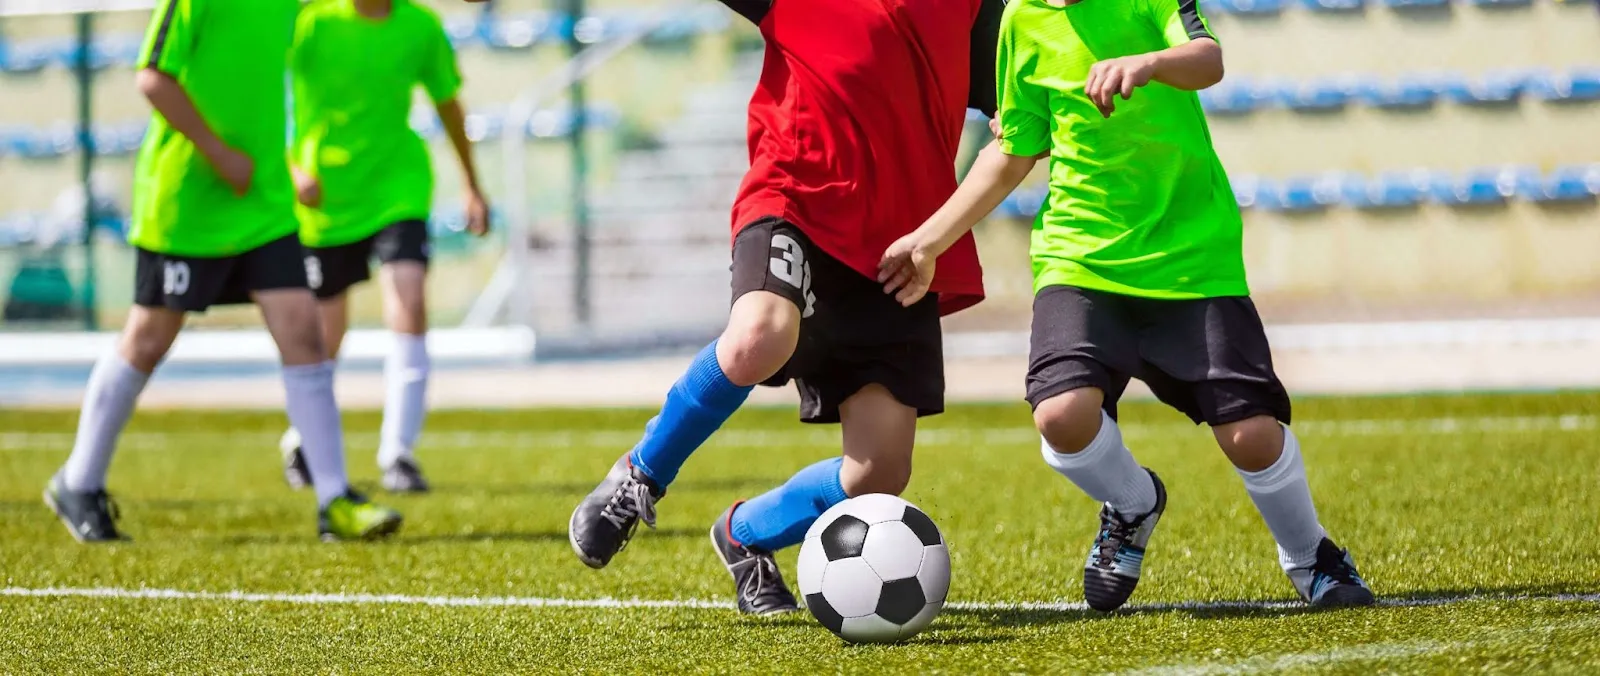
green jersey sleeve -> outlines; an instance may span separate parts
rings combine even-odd
[[[1037,52],[1018,40],[1012,22],[1006,21],[1002,27],[996,63],[997,93],[997,114],[1000,130],[999,144],[1002,151],[1013,156],[1036,156],[1048,151],[1051,146],[1049,91],[1029,81],[1033,64],[1037,62]]]
[[[189,62],[194,50],[196,31],[208,0],[161,0],[152,15],[138,62],[142,68],[152,68],[176,77]]]
[[[426,54],[420,81],[430,98],[437,104],[448,102],[456,98],[463,84],[455,52],[441,23],[435,18],[430,25],[430,45]]]
[[[1161,32],[1168,47],[1183,45],[1194,39],[1205,38],[1216,39],[1199,7],[1198,0],[1145,0],[1151,20]]]

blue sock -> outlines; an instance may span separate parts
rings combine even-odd
[[[753,387],[735,385],[728,379],[717,361],[716,350],[717,342],[713,341],[697,355],[687,371],[670,389],[660,413],[648,423],[644,435],[630,454],[632,464],[664,489],[673,481],[684,462],[701,445],[742,405]]]
[[[810,527],[824,511],[848,498],[840,482],[841,458],[831,458],[804,468],[779,487],[739,505],[732,514],[730,527],[734,539],[745,546],[770,552],[800,543]]]

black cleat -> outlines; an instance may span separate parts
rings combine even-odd
[[[382,485],[387,492],[399,494],[416,494],[427,493],[430,489],[429,484],[423,476],[419,467],[414,461],[407,458],[400,458],[383,470]]]
[[[121,541],[130,540],[116,529],[115,521],[120,517],[119,510],[109,494],[103,490],[79,493],[68,490],[58,474],[49,482],[43,495],[44,501],[58,517],[77,541],[84,543]]]
[[[731,535],[731,516],[736,505],[731,507],[715,522],[710,531],[711,543],[719,558],[734,578],[738,608],[741,613],[752,615],[772,615],[797,611],[799,608],[796,599],[785,583],[772,554],[747,548],[735,542]]]
[[[285,432],[280,441],[280,450],[283,459],[285,483],[293,490],[299,490],[312,486],[312,479],[304,458],[300,434],[293,427]]]
[[[1131,596],[1140,578],[1143,559],[1148,541],[1166,507],[1167,495],[1163,483],[1155,473],[1147,469],[1154,484],[1156,495],[1156,504],[1152,511],[1131,520],[1104,505],[1100,516],[1101,529],[1087,559],[1084,572],[1084,591],[1087,604],[1096,611],[1109,612],[1121,607]]]
[[[643,473],[632,467],[629,455],[625,455],[616,462],[603,480],[575,509],[569,521],[569,541],[575,553],[589,567],[597,569],[605,567],[615,555],[625,547],[641,521],[654,529],[656,513],[655,504],[665,493]]]
[[[1324,537],[1318,545],[1315,563],[1309,568],[1293,569],[1287,572],[1293,584],[1304,600],[1316,607],[1348,607],[1373,605],[1377,599],[1357,571],[1352,558],[1346,550],[1341,550],[1331,539]]]

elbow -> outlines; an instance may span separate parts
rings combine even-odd
[[[1225,69],[1223,55],[1221,46],[1213,40],[1205,40],[1206,46],[1205,50],[1206,58],[1203,66],[1196,74],[1196,90],[1205,89],[1220,83],[1225,75]]]
[[[159,95],[173,80],[169,76],[154,68],[147,67],[141,69],[136,73],[135,80],[137,88],[146,99],[150,99]]]
[[[1225,78],[1225,68],[1219,53],[1212,66],[1205,74],[1200,85],[1197,89],[1207,89],[1220,83]]]

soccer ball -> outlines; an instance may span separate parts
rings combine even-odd
[[[847,500],[826,511],[808,531],[798,559],[798,583],[808,609],[823,626],[849,642],[890,642],[907,639],[925,629],[941,611],[949,588],[950,562],[947,547],[937,527],[925,513],[901,498],[884,494],[870,494]]]

